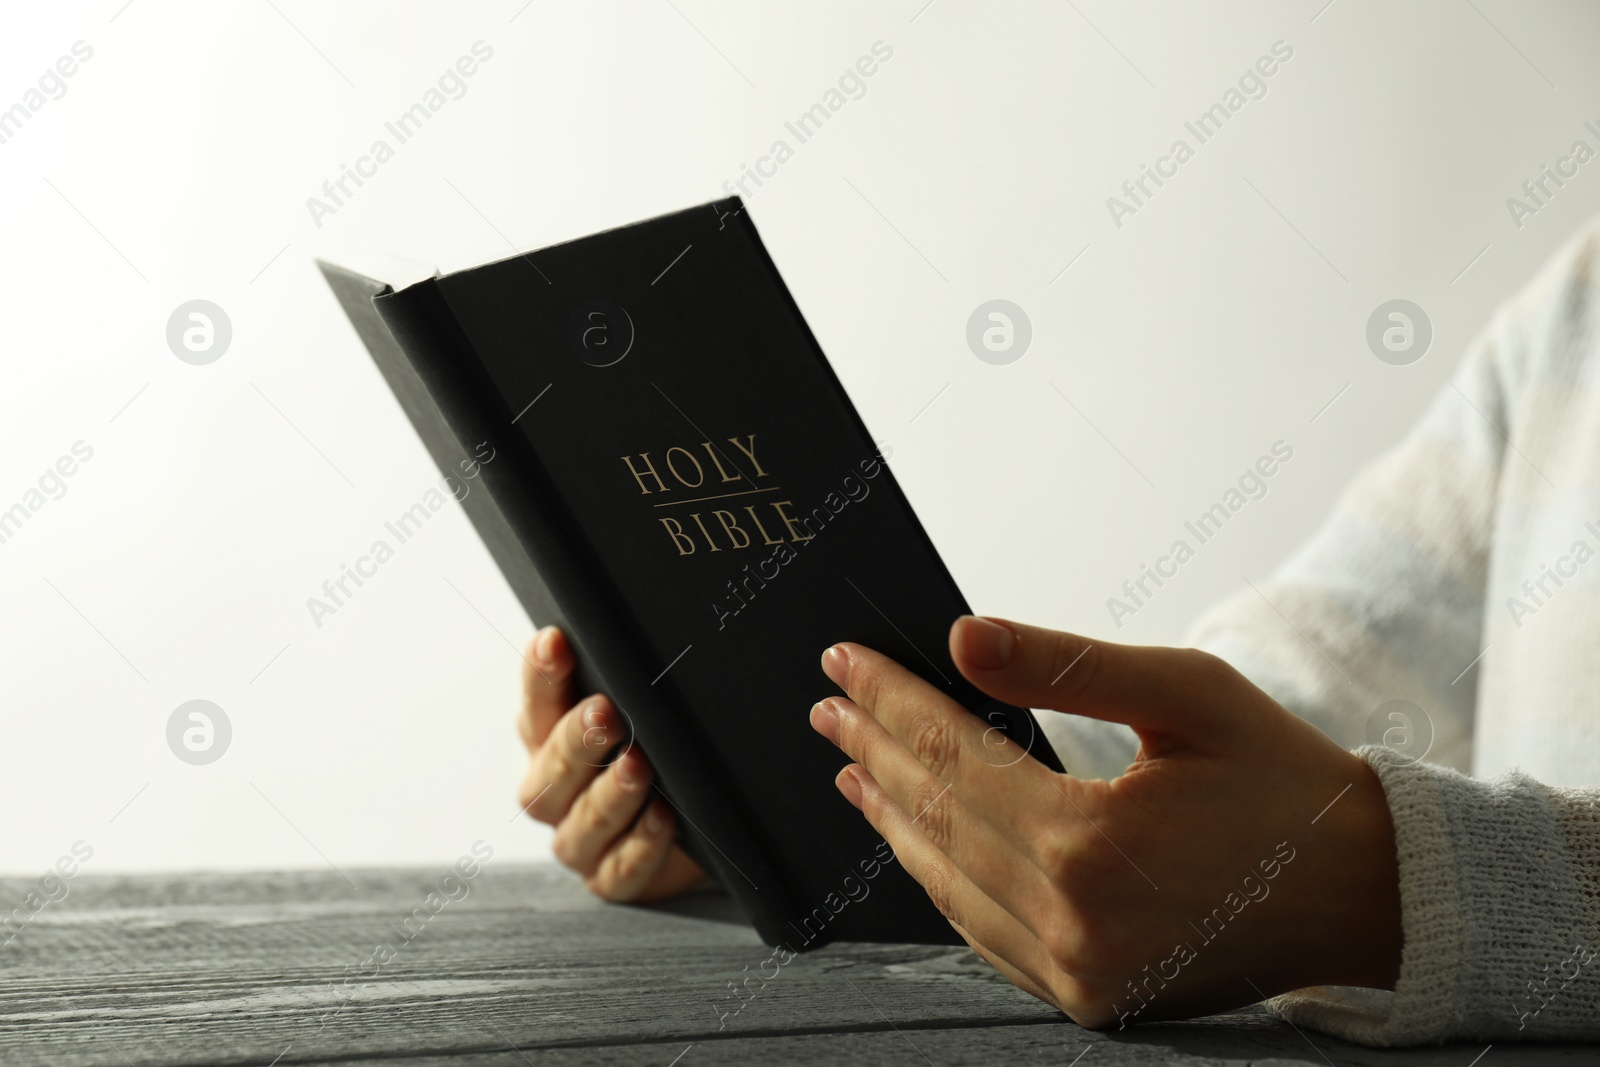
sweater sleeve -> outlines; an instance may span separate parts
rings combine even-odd
[[[1464,770],[1469,767],[1476,691],[1473,665],[1480,655],[1491,542],[1505,445],[1499,430],[1508,401],[1503,371],[1504,331],[1496,325],[1485,332],[1406,438],[1358,474],[1318,531],[1268,578],[1256,580],[1200,617],[1188,640],[1230,662],[1274,698],[1348,748],[1383,740],[1406,753]]]
[[[1497,536],[1521,518],[1503,502],[1540,474],[1516,444],[1525,395],[1560,378],[1550,365],[1567,350],[1573,309],[1583,309],[1599,240],[1584,234],[1499,312],[1409,436],[1357,477],[1321,530],[1268,579],[1204,615],[1192,633],[1192,642],[1227,659],[1276,699],[1367,759],[1384,785],[1396,832],[1404,940],[1400,975],[1394,992],[1330,987],[1297,990],[1269,1001],[1269,1009],[1293,1022],[1363,1043],[1393,1045],[1459,1040],[1600,1039],[1600,793],[1550,788],[1520,773],[1479,781],[1456,772],[1470,769],[1478,687],[1474,667],[1484,651],[1485,613]]]
[[[1468,771],[1471,765],[1479,662],[1485,650],[1485,622],[1497,540],[1524,520],[1522,502],[1553,486],[1523,448],[1581,429],[1541,416],[1536,400],[1569,387],[1591,355],[1600,260],[1600,218],[1575,235],[1524,288],[1499,308],[1410,433],[1358,475],[1318,531],[1268,578],[1247,586],[1202,616],[1188,634],[1191,643],[1225,658],[1276,699],[1347,747],[1382,741],[1412,757]]]
[[[1470,667],[1479,655],[1498,488],[1506,450],[1500,429],[1513,399],[1506,369],[1524,349],[1514,307],[1500,312],[1408,435],[1359,474],[1315,535],[1267,578],[1257,580],[1203,614],[1187,634],[1188,643],[1222,657],[1288,708],[1348,748],[1382,739],[1410,754],[1464,770],[1469,767],[1476,687]],[[1125,770],[1137,750],[1137,738],[1123,725],[1043,712],[1041,726],[1071,774],[1113,778]]]
[[[1479,656],[1497,499],[1506,450],[1503,432],[1525,354],[1526,296],[1500,310],[1407,437],[1358,474],[1314,536],[1268,577],[1247,585],[1202,615],[1186,636],[1189,643],[1224,658],[1291,711],[1305,718],[1347,748],[1382,739],[1409,754],[1465,770],[1469,767],[1476,691],[1473,665]],[[1124,771],[1137,750],[1137,738],[1122,725],[1045,713],[1041,725],[1071,774],[1112,778]]]
[[[1600,1040],[1600,791],[1552,789],[1516,772],[1487,782],[1404,757],[1385,747],[1367,746],[1358,750],[1380,777],[1393,816],[1399,861],[1402,920],[1405,938],[1399,977],[1394,992],[1322,986],[1290,992],[1268,1001],[1268,1007],[1286,1020],[1356,1042],[1378,1045],[1404,1045],[1451,1040]]]

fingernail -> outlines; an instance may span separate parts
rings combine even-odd
[[[832,646],[823,653],[821,664],[824,672],[836,685],[843,689],[848,689],[849,669],[849,656],[838,646]]]
[[[553,642],[555,627],[547,626],[538,631],[535,638],[534,649],[536,658],[542,663],[548,666],[553,664]]]
[[[973,616],[965,616],[960,620],[961,630],[961,649],[964,656],[973,666],[985,670],[995,670],[1005,667],[1013,657],[1017,642],[1016,634],[1011,628],[990,620]]]
[[[846,766],[836,778],[836,786],[844,797],[855,807],[860,810],[862,806],[862,792],[861,783],[856,773],[854,766]]]
[[[646,832],[653,835],[658,834],[662,831],[664,823],[656,804],[651,804],[646,810],[644,821]]]
[[[590,729],[602,729],[606,724],[606,719],[604,702],[597,698],[591,701],[590,705],[583,713],[582,720],[585,726]]]
[[[837,746],[839,737],[839,713],[830,701],[823,701],[813,705],[809,718],[812,728]]]
[[[641,783],[639,771],[630,752],[619,758],[615,763],[615,771],[620,785],[630,791],[636,790]]]

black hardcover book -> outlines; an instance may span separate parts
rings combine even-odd
[[[676,808],[682,843],[740,904],[766,942],[800,951],[834,940],[959,943],[959,938],[832,782],[846,758],[807,724],[809,707],[835,689],[819,669],[820,652],[835,641],[855,640],[897,659],[1060,771],[1060,764],[1029,712],[991,701],[961,678],[948,655],[947,628],[968,607],[887,466],[888,448],[875,443],[846,396],[738,199],[721,201],[400,288],[324,263],[321,270],[441,471],[478,478],[462,505],[533,621],[563,626],[578,656],[578,693],[607,692],[658,772],[656,789]]]

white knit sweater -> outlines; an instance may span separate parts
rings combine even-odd
[[[1600,1040],[1600,219],[1583,229],[1523,291],[1501,308],[1411,434],[1357,477],[1321,530],[1256,591],[1246,590],[1202,616],[1189,639],[1232,663],[1279,701],[1367,759],[1383,782],[1395,824],[1404,933],[1401,971],[1394,992],[1325,987],[1297,991],[1269,1000],[1270,1009],[1297,1024],[1368,1044],[1391,1045],[1458,1040]],[[1050,715],[1044,728],[1073,773],[1111,777],[1124,770],[1135,748],[1130,731],[1091,720]]]

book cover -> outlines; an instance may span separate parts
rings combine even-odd
[[[846,758],[807,724],[810,705],[835,689],[819,669],[824,647],[848,639],[893,657],[1058,770],[1061,766],[1030,713],[992,701],[961,678],[947,653],[947,628],[967,606],[887,465],[892,451],[867,431],[790,296],[740,201],[731,198],[395,289],[327,263],[322,271],[440,470],[450,474],[492,451],[463,507],[534,622],[564,627],[579,659],[579,692],[606,691],[657,770],[657,789],[677,811],[682,842],[740,904],[765,940],[800,951],[834,940],[961,943],[880,838],[832,785]]]

